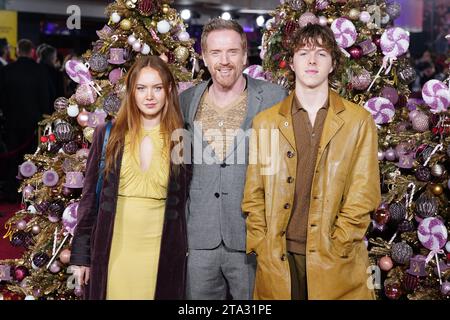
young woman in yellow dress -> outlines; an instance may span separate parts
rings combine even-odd
[[[177,141],[172,141],[172,133],[183,126],[175,80],[165,62],[155,55],[139,58],[129,71],[126,78],[126,95],[107,141],[104,180],[97,210],[95,189],[99,175],[99,163],[106,129],[104,125],[96,128],[88,160],[83,194],[78,209],[78,222],[72,245],[71,264],[78,266],[75,270],[77,281],[84,286],[85,299],[184,299],[185,268],[187,251],[185,214],[185,206],[188,177],[186,167],[170,157]]]

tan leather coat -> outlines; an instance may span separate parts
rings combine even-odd
[[[346,100],[330,90],[329,107],[320,142],[312,185],[306,247],[308,299],[374,299],[374,291],[369,289],[368,254],[363,238],[370,222],[370,212],[376,209],[380,201],[379,172],[377,157],[378,144],[375,124],[371,116],[365,109]],[[247,253],[254,252],[258,255],[254,299],[291,299],[291,286],[288,260],[286,254],[286,230],[293,206],[297,161],[297,152],[292,124],[291,110],[294,92],[282,102],[258,114],[254,119],[250,147],[250,163],[248,167],[242,209],[247,215]]]

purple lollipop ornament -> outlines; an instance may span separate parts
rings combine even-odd
[[[447,230],[443,222],[439,219],[435,217],[430,217],[422,220],[419,225],[417,231],[419,240],[424,247],[428,249],[433,251],[438,250],[445,246],[447,239],[448,235]]]

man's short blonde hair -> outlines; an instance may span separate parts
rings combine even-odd
[[[237,32],[241,37],[241,42],[242,48],[245,52],[247,49],[247,38],[245,33],[242,27],[239,23],[234,20],[225,20],[219,17],[211,19],[208,23],[204,25],[203,30],[201,37],[201,47],[204,52],[207,48],[207,38],[210,33],[214,31],[221,30],[231,30]]]

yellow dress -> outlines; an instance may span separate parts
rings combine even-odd
[[[169,173],[169,164],[167,152],[163,152],[163,137],[158,126],[149,130],[142,130],[141,143],[145,136],[151,137],[153,147],[152,158],[147,170],[141,170],[139,154],[141,142],[137,145],[135,153],[131,155],[130,136],[126,135],[121,170],[117,206],[112,243],[108,267],[107,290],[107,300],[121,299],[134,300],[154,299],[160,250],[163,223]]]

